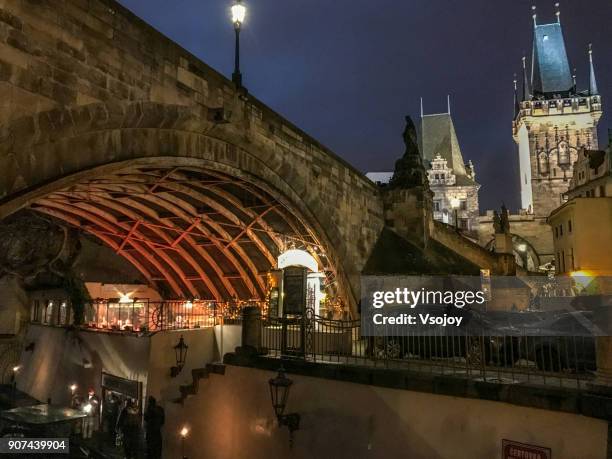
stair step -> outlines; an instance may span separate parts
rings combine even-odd
[[[173,402],[183,404],[185,399],[192,395],[196,395],[199,388],[199,383],[201,379],[208,378],[210,374],[225,375],[225,365],[220,363],[209,363],[203,368],[195,368],[191,370],[192,380],[191,384],[181,385],[180,384],[179,389],[181,396]]]

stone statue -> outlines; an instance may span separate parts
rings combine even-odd
[[[501,212],[500,222],[501,226],[501,232],[509,234],[510,232],[509,216],[508,209],[504,206],[506,205],[502,203]]]
[[[495,210],[494,209],[493,216],[493,225],[495,234],[502,234],[503,232],[499,213]]]
[[[406,116],[406,126],[403,132],[403,138],[405,145],[405,154],[396,162],[394,174],[389,185],[392,188],[409,188],[424,185],[426,176],[418,146],[416,128],[410,116]]]
[[[404,143],[406,148],[405,155],[418,156],[420,157],[417,140],[417,135],[415,126],[410,116],[405,116],[406,125],[403,134]]]

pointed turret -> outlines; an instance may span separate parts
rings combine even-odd
[[[524,55],[522,59],[523,75],[523,86],[522,99],[523,101],[527,101],[531,99],[531,95],[530,86],[528,75],[527,73],[526,58]]]
[[[517,78],[515,73],[513,82],[514,86],[514,104],[513,102],[514,110],[514,117],[515,119],[518,114],[520,109],[519,104],[517,89]]]
[[[589,94],[592,95],[599,95],[598,91],[596,79],[595,74],[593,59],[592,45],[590,43],[588,53],[589,53],[590,71],[590,77]]]
[[[557,10],[557,21],[549,24],[537,24],[535,9],[533,9],[534,30],[532,72],[532,91],[534,96],[555,97],[556,95],[569,94],[573,87],[572,77],[560,20],[560,14],[558,4],[556,4]]]

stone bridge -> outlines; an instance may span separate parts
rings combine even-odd
[[[112,0],[0,0],[0,170],[0,221],[25,208],[94,236],[130,262],[165,298],[238,299],[263,299],[266,295],[266,276],[279,254],[290,247],[308,250],[327,274],[327,285],[356,311],[359,295],[359,276],[365,267],[378,274],[387,270],[391,253],[394,273],[477,273],[480,266],[499,272],[512,272],[511,260],[501,259],[449,230],[437,229],[431,218],[431,198],[426,185],[417,188],[381,191],[357,170],[249,94]]]
[[[308,249],[318,260],[337,289],[354,307],[360,272],[383,226],[383,205],[379,190],[358,171],[262,103],[112,0],[0,0],[0,170],[0,220],[26,207],[53,217],[97,237],[132,263],[147,280],[174,298],[244,299],[265,297],[265,276],[281,251],[291,247]]]

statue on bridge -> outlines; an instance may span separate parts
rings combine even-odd
[[[510,232],[509,214],[508,210],[502,202],[501,210],[501,214],[495,210],[493,216],[493,225],[495,234],[509,234]]]
[[[416,128],[410,116],[406,116],[406,126],[403,133],[403,137],[405,145],[405,152],[402,158],[397,161],[395,165],[395,170],[389,185],[392,188],[405,188],[418,186],[422,186],[426,183],[425,179],[426,175],[418,145],[417,140]]]

